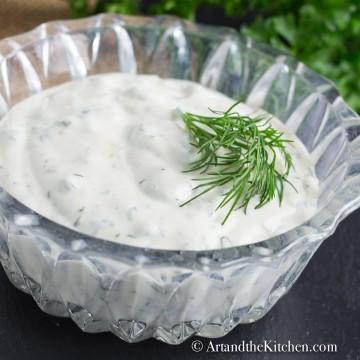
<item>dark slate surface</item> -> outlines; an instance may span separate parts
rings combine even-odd
[[[136,344],[128,344],[108,333],[100,334],[84,334],[71,320],[52,317],[41,312],[31,297],[14,288],[7,279],[3,269],[0,269],[0,360],[70,360],[74,359],[78,360],[155,359],[246,359],[344,359],[349,360],[360,359],[360,210],[342,222],[335,234],[324,242],[312,259],[295,285],[285,297],[280,300],[268,315],[254,324],[237,326],[228,336],[212,341],[214,343],[239,344],[242,340],[247,341],[260,342],[266,339],[285,344],[289,339],[293,344],[300,343],[315,344],[328,343],[337,344],[339,351],[335,354],[278,354],[272,353],[262,354],[250,353],[246,354],[226,353],[218,354],[202,352],[194,353],[191,349],[191,343],[197,338],[193,338],[178,346],[167,345],[155,340],[149,340]],[[210,340],[198,338],[207,347]]]

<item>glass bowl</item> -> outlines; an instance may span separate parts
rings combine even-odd
[[[247,97],[247,103],[254,107],[260,107],[273,114],[301,139],[316,164],[316,175],[320,183],[320,193],[316,214],[309,221],[281,235],[254,244],[209,251],[184,251],[156,250],[123,245],[85,235],[55,223],[34,212],[0,188],[0,260],[11,282],[18,288],[32,295],[39,307],[51,315],[71,317],[82,330],[92,333],[110,331],[127,342],[137,342],[151,337],[176,345],[195,334],[210,338],[223,336],[238,324],[253,322],[265,315],[271,308],[291,287],[323,240],[332,234],[340,220],[360,205],[360,118],[344,102],[332,84],[292,58],[249,38],[239,36],[233,29],[199,25],[172,17],[137,17],[100,15],[82,20],[53,22],[42,25],[31,32],[0,41],[0,119],[15,104],[33,94],[58,84],[94,74],[110,72],[145,73],[196,81],[236,99]]]

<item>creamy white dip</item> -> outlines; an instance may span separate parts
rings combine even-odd
[[[209,115],[209,108],[225,111],[235,101],[219,93],[192,82],[145,75],[107,74],[82,79],[44,91],[17,104],[0,122],[0,186],[26,205],[47,218],[78,231],[104,239],[135,246],[165,249],[213,249],[257,242],[289,230],[309,219],[316,210],[318,186],[310,156],[300,141],[292,134],[287,133],[281,121],[272,118],[272,125],[285,133],[284,137],[295,141],[288,149],[292,156],[294,167],[288,178],[298,191],[286,185],[281,208],[277,198],[262,208],[254,210],[259,199],[252,199],[246,214],[241,210],[234,211],[224,225],[220,225],[229,208],[215,211],[224,189],[218,188],[183,207],[179,206],[194,196],[193,187],[198,184],[192,180],[198,174],[182,172],[197,158],[196,149],[189,144],[190,139],[180,115],[181,111]],[[241,103],[236,110],[243,114],[249,114],[255,111]],[[279,157],[277,165],[280,170],[284,162]]]

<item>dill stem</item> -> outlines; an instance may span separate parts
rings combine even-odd
[[[245,214],[251,198],[258,197],[259,201],[255,209],[261,208],[275,197],[278,197],[280,206],[283,198],[284,184],[289,184],[296,190],[287,178],[292,165],[292,159],[285,147],[293,141],[283,138],[283,133],[273,128],[270,123],[270,118],[243,116],[233,110],[242,101],[237,101],[224,112],[209,109],[214,116],[203,116],[191,113],[183,113],[182,118],[191,137],[190,145],[198,149],[199,159],[191,163],[185,172],[199,172],[207,175],[192,180],[202,182],[192,190],[202,189],[202,191],[181,205],[184,206],[217,187],[229,186],[222,195],[223,197],[215,211],[229,205],[229,209],[222,223],[225,224],[232,212],[243,207]],[[275,169],[277,157],[276,149],[283,155],[285,163],[285,172],[281,173]],[[269,160],[269,153],[273,155]]]

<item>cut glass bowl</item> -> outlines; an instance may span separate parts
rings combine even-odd
[[[145,249],[113,243],[82,234],[55,223],[34,212],[0,188],[0,260],[11,282],[18,288],[32,295],[40,308],[47,313],[58,316],[69,316],[85,332],[110,331],[127,342],[136,342],[151,337],[176,345],[195,334],[210,338],[223,336],[238,324],[250,323],[264,316],[291,287],[323,240],[332,234],[340,220],[360,206],[360,118],[344,102],[333,85],[291,57],[226,28],[204,26],[171,17],[137,17],[101,15],[80,20],[52,22],[42,25],[31,32],[0,41],[0,118],[4,116],[16,103],[44,89],[72,80],[99,73],[116,72],[155,74],[165,77],[193,80],[236,99],[247,97],[248,105],[271,112],[302,140],[316,164],[316,175],[320,183],[320,192],[316,214],[307,222],[281,235],[254,244],[210,251],[173,251]]]

